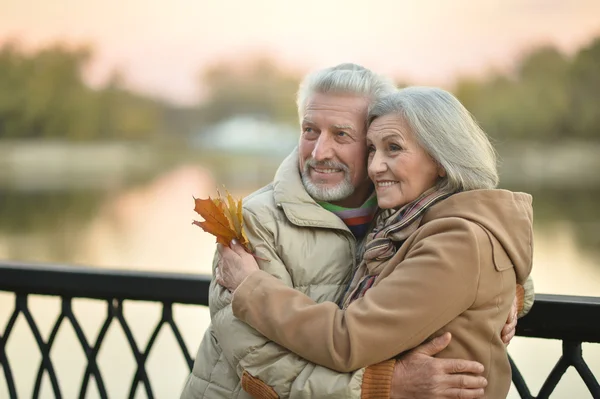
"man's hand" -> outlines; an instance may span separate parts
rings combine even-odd
[[[451,339],[450,332],[445,334],[412,350],[401,357],[396,363],[392,380],[391,399],[411,399],[426,398],[430,399],[443,398],[449,398],[472,399],[484,397],[484,388],[487,384],[487,380],[480,375],[484,370],[483,365],[478,362],[458,359],[440,359],[432,357],[447,347]]]
[[[514,336],[516,332],[517,321],[518,317],[517,301],[517,297],[515,296],[507,321],[501,332],[501,338],[503,342],[507,345],[509,344],[511,340]]]

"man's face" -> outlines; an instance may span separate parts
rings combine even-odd
[[[367,115],[368,100],[360,96],[317,93],[308,98],[302,122],[302,132],[299,143],[299,163],[304,185],[308,193],[316,200],[333,202],[341,206],[358,207],[365,201],[373,188],[367,175],[366,164],[367,153],[365,120]]]

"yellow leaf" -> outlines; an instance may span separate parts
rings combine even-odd
[[[204,221],[194,221],[193,224],[197,225],[207,232],[215,236],[218,243],[229,246],[234,237],[249,253],[249,243],[243,227],[243,222],[242,203],[241,199],[236,201],[228,191],[225,200],[217,189],[218,198],[199,199],[195,198],[195,211],[204,218]]]

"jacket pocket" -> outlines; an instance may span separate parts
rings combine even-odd
[[[481,226],[487,235],[490,242],[492,254],[493,262],[496,270],[500,272],[513,268],[514,266],[511,260],[506,252],[503,247],[494,235],[485,228]]]

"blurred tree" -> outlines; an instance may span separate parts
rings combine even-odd
[[[266,57],[258,57],[250,62],[243,68],[235,67],[235,63],[224,61],[214,65],[203,72],[200,77],[203,90],[206,94],[205,99],[200,105],[202,119],[207,123],[211,124],[242,114],[268,118],[275,121],[297,123],[297,110],[294,99],[300,82],[300,76],[286,73],[276,66],[274,61]]]
[[[547,47],[536,50],[525,57],[521,64],[519,72],[519,80],[515,100],[517,107],[515,111],[516,120],[520,131],[519,137],[524,138],[532,136],[532,132],[538,132],[533,136],[542,136],[546,139],[561,139],[568,134],[569,126],[569,101],[568,78],[569,64],[567,59],[555,49]]]
[[[85,94],[89,89],[82,83],[81,74],[82,68],[89,59],[91,54],[90,49],[83,47],[70,50],[58,45],[43,49],[34,55],[28,56],[12,42],[0,48],[0,134],[5,137],[34,137],[45,138],[61,136],[77,137],[89,133],[82,129],[77,130],[82,124],[87,108],[91,106],[89,99]]]
[[[284,71],[269,57],[259,56],[240,67],[239,62],[222,61],[205,70],[200,76],[205,100],[193,111],[126,90],[123,77],[117,72],[100,88],[92,89],[85,82],[83,74],[94,53],[89,46],[70,47],[63,44],[52,45],[27,53],[13,40],[0,46],[0,138],[34,138],[84,140],[113,139],[138,140],[165,134],[187,133],[193,126],[216,123],[237,115],[251,115],[268,118],[276,122],[297,123],[297,112],[294,100],[301,77],[297,74]],[[538,48],[524,56],[515,71],[509,75],[496,73],[480,81],[468,78],[459,79],[454,91],[490,135],[498,141],[511,139],[548,140],[578,139],[595,140],[600,139],[600,37],[570,58],[551,47]],[[397,81],[403,87],[407,82]]]
[[[590,46],[580,51],[573,59],[569,59],[552,47],[539,48],[525,55],[513,75],[495,74],[482,81],[465,78],[459,80],[454,90],[457,96],[474,115],[486,131],[497,140],[512,139],[547,140],[558,140],[578,138],[593,139],[600,139],[600,117],[597,110],[600,101],[600,38]]]
[[[575,57],[569,76],[571,84],[570,89],[570,112],[573,135],[588,139],[596,139],[600,138],[600,36],[589,46],[580,51]]]
[[[94,90],[85,83],[83,73],[92,56],[92,50],[88,45],[72,48],[59,44],[52,45],[32,53],[27,53],[12,40],[0,47],[0,138],[20,138],[85,140],[96,139],[140,139],[153,136],[166,129],[163,125],[162,112],[166,105],[156,100],[125,90],[120,74],[116,71],[104,87]]]
[[[97,114],[101,137],[128,139],[141,139],[155,134],[159,131],[166,128],[162,116],[164,104],[158,101],[123,89],[124,85],[124,79],[120,72],[114,72],[104,88],[95,94],[98,112]]]

